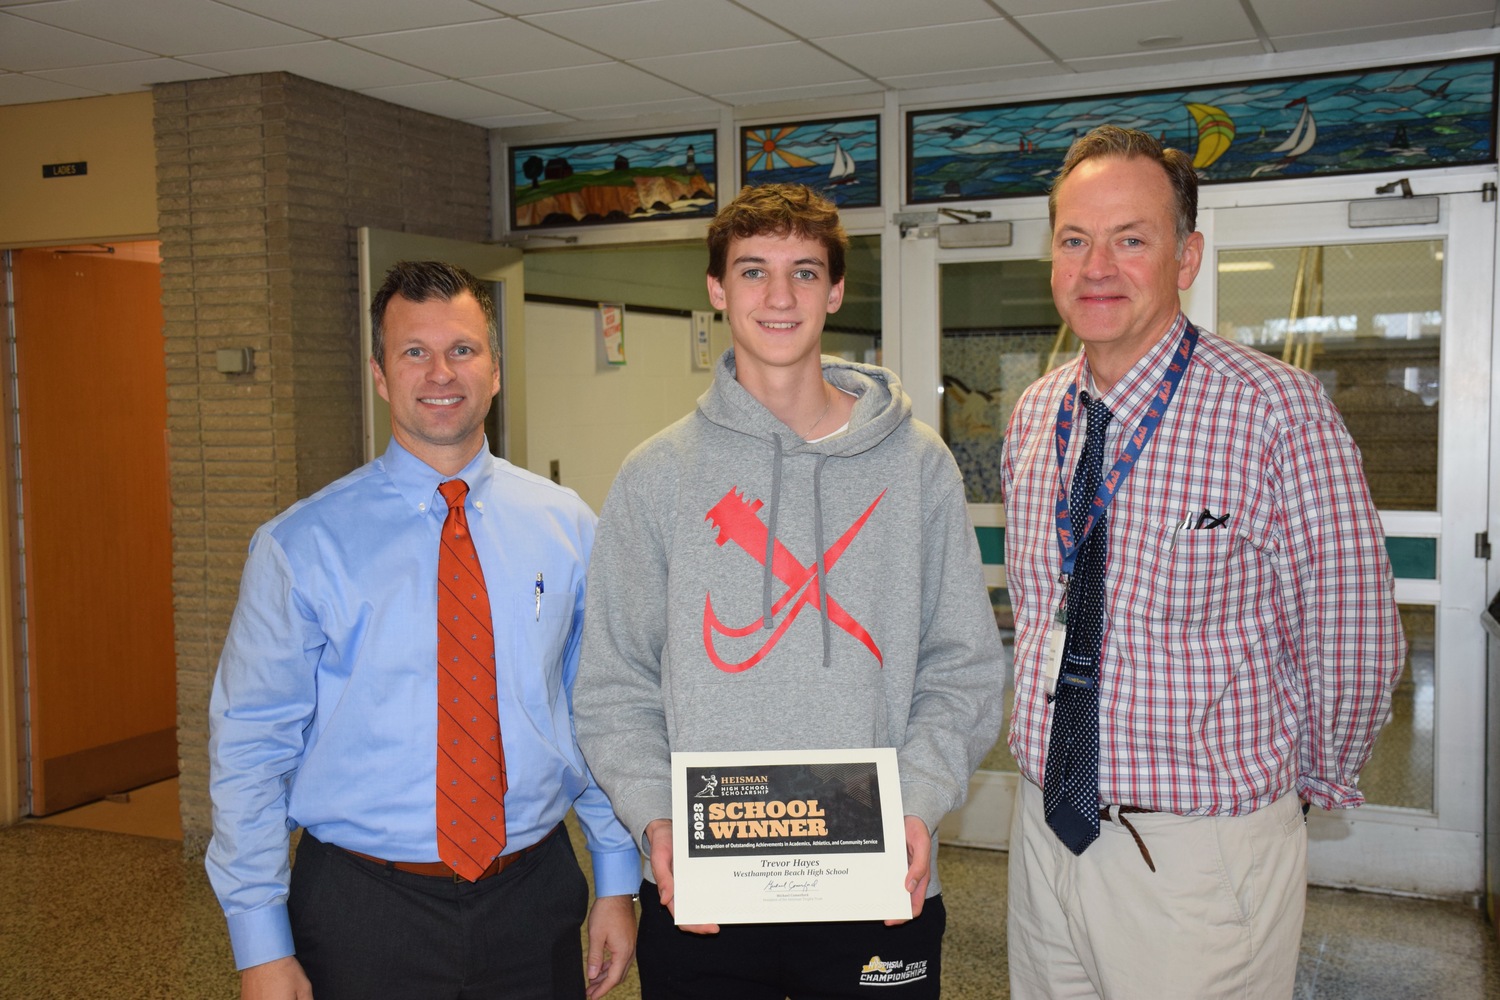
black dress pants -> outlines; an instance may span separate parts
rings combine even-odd
[[[303,832],[291,878],[288,907],[297,954],[319,1000],[581,1000],[585,990],[580,928],[586,913],[587,885],[565,831],[559,829],[535,850],[493,877],[474,883],[401,872],[354,856]]]

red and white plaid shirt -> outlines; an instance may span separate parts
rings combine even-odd
[[[1323,808],[1352,807],[1364,801],[1354,783],[1388,714],[1390,691],[1402,668],[1406,649],[1380,523],[1366,487],[1359,454],[1338,412],[1314,378],[1249,349],[1204,332],[1169,410],[1109,509],[1105,628],[1100,666],[1100,801],[1189,815],[1249,813],[1294,790]],[[1054,520],[1060,472],[1054,445],[1058,404],[1071,383],[1093,384],[1083,356],[1029,386],[1012,414],[1004,446],[1002,488],[1006,511],[1006,569],[1016,624],[1016,699],[1008,744],[1027,779],[1042,783],[1051,716],[1042,679],[1050,629],[1063,592]],[[1105,471],[1112,467],[1125,435],[1135,432],[1187,322],[1181,314],[1156,346],[1102,397],[1113,416],[1106,440]],[[1222,529],[1176,530],[1205,509],[1229,519]],[[1075,427],[1065,467],[1070,477],[1086,434]]]

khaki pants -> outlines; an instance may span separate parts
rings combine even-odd
[[[1292,996],[1306,898],[1306,829],[1297,796],[1291,794],[1250,815],[1238,817],[1184,817],[1166,813],[1128,814],[1158,869],[1151,872],[1129,830],[1118,822],[1102,821],[1099,838],[1080,856],[1074,856],[1045,824],[1041,789],[1023,779],[1010,838],[1008,935],[1011,993],[1016,1000],[1047,998],[1286,998]]]

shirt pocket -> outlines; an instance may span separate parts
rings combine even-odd
[[[573,621],[572,595],[565,593],[555,600],[543,599],[540,611],[536,610],[534,597],[515,601],[511,615],[495,615],[497,651],[509,649],[509,662],[500,663],[500,677],[508,677],[514,698],[533,709],[541,709],[560,702],[565,654]]]
[[[1247,539],[1233,527],[1184,530],[1169,522],[1155,524],[1146,544],[1155,544],[1156,557],[1147,580],[1149,587],[1147,613],[1151,619],[1192,624],[1221,620],[1231,613],[1229,581],[1238,574],[1246,552]]]

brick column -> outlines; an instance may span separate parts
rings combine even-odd
[[[210,684],[235,601],[248,540],[259,523],[360,464],[359,317],[356,230],[359,225],[478,241],[490,233],[489,157],[485,130],[277,72],[167,84],[154,87],[174,544],[174,578],[182,819],[187,852],[200,853],[211,830],[207,792],[206,715]],[[218,348],[255,348],[254,373],[224,376],[215,369]]]

